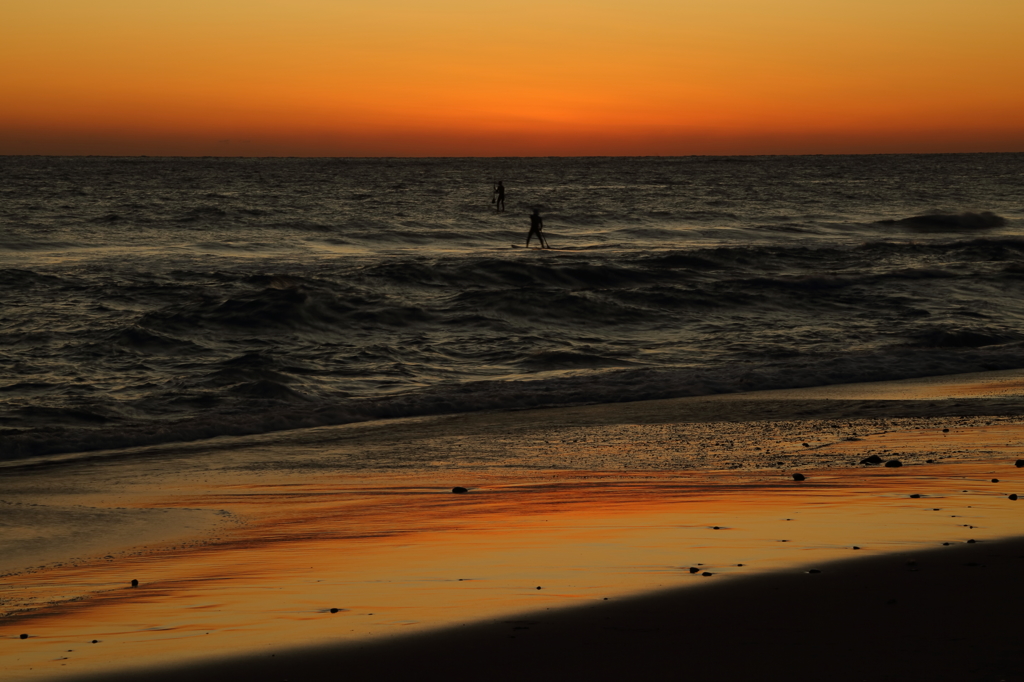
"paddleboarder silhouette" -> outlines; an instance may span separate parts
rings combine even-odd
[[[496,212],[500,212],[505,210],[505,189],[502,181],[499,181],[495,189],[496,195]]]
[[[532,214],[530,217],[531,225],[526,242],[526,247],[528,248],[532,237],[536,235],[543,248],[549,248],[549,247],[542,233],[543,227],[543,220],[539,214],[539,209],[534,208]]]

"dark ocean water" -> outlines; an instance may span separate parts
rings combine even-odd
[[[277,430],[393,416],[642,399],[1024,367],[1024,154],[986,155],[505,159],[240,159],[0,157],[0,459]],[[522,250],[534,206],[543,214],[551,251]],[[500,177],[508,187],[507,212],[494,213],[491,183]]]

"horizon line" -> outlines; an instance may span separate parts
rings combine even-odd
[[[1014,151],[930,152],[863,152],[817,153],[733,154],[679,154],[653,155],[649,154],[633,155],[626,154],[584,155],[526,155],[520,156],[498,155],[491,156],[479,155],[457,156],[425,155],[394,156],[390,155],[366,156],[268,155],[262,156],[224,155],[98,154],[0,154],[0,158],[128,158],[139,159],[143,158],[164,159],[342,159],[365,160],[468,159],[630,159],[707,158],[754,158],[787,157],[867,156],[952,156],[1024,154],[1024,150]]]

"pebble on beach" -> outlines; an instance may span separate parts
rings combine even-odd
[[[136,579],[132,579],[131,582],[131,587],[133,588],[137,588],[139,584],[139,581]]]
[[[1024,467],[1024,459],[1019,459],[1015,461],[1015,466],[1019,468]]]
[[[903,466],[901,461],[897,459],[893,459],[885,462],[884,466],[890,468],[902,467]]]
[[[994,478],[990,480],[992,481],[990,482],[994,483],[998,483],[1000,479]]]
[[[700,569],[696,567],[691,567],[690,566],[689,571],[691,574],[695,574],[699,572]]]
[[[20,639],[27,639],[29,635],[27,634],[20,634]]]
[[[807,478],[802,474],[798,473],[794,473],[792,476],[794,481],[803,481]]]
[[[714,574],[706,571],[702,573],[702,576],[707,577],[711,576]]]
[[[1018,495],[1016,494],[1010,494],[1008,497],[1008,499],[1012,500],[1016,500],[1018,499]]]
[[[859,464],[880,464],[883,460],[877,455],[872,455],[868,457],[861,460]]]
[[[331,608],[330,611],[330,613],[338,613],[340,609],[336,608]]]
[[[466,493],[468,492],[467,488],[459,486],[457,486],[452,488],[451,492],[457,494]]]
[[[919,494],[912,494],[908,497],[913,498],[919,498],[922,496]]]

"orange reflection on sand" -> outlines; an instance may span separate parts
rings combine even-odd
[[[225,534],[216,545],[173,549],[105,564],[89,564],[9,577],[2,588],[5,605],[54,605],[5,619],[0,629],[0,663],[13,679],[37,679],[137,665],[367,638],[549,608],[661,588],[702,585],[755,571],[791,569],[864,553],[1017,534],[1021,507],[1005,498],[1009,491],[1024,492],[1024,470],[1004,460],[986,463],[807,472],[808,480],[798,483],[774,473],[668,473],[625,476],[606,472],[532,472],[529,476],[480,474],[480,483],[463,496],[429,487],[415,476],[357,480],[342,476],[323,476],[315,484],[222,486],[203,497],[155,500],[154,506],[223,506],[249,518],[249,523]],[[141,581],[138,588],[127,587],[132,577]]]

